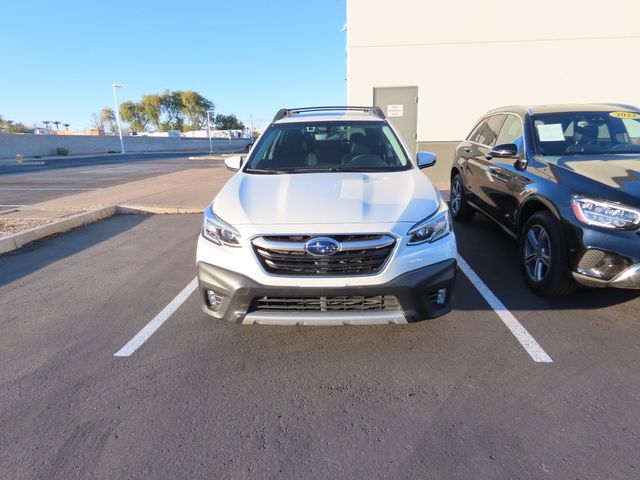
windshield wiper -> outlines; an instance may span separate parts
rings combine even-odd
[[[266,174],[284,174],[291,173],[287,170],[269,169],[254,168],[248,168],[244,170],[245,173]]]
[[[328,167],[324,168],[289,168],[284,170],[285,172],[290,173],[313,173],[334,172],[341,171],[341,169],[333,167]]]

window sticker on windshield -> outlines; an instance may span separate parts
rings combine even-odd
[[[562,124],[541,124],[536,126],[538,133],[539,138],[541,142],[546,142],[565,141],[565,138],[563,132]]]
[[[628,112],[612,112],[608,115],[615,118],[628,119],[640,119],[640,113]]]

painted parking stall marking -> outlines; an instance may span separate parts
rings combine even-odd
[[[492,308],[510,331],[535,362],[544,363],[553,363],[552,359],[524,327],[495,295],[462,257],[458,254],[457,259],[458,265],[461,270],[468,278],[485,300]]]
[[[457,259],[459,268],[468,278],[481,295],[487,302],[533,360],[539,363],[553,363],[552,359],[524,327],[495,295],[462,257],[458,254]],[[198,280],[196,276],[179,294],[124,346],[113,355],[119,357],[127,357],[133,354],[172,316],[198,287]]]
[[[119,357],[126,357],[130,356],[134,353],[171,317],[197,288],[198,284],[197,276],[177,295],[177,296],[123,347],[113,355]]]

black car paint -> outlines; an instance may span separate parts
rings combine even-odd
[[[582,224],[575,216],[571,208],[571,198],[576,195],[616,202],[640,209],[640,155],[575,155],[560,157],[539,156],[532,139],[533,122],[528,111],[496,110],[485,116],[481,121],[493,115],[508,114],[517,115],[522,120],[524,136],[522,158],[498,158],[491,155],[491,147],[466,140],[459,144],[456,151],[451,177],[460,172],[467,199],[472,205],[498,224],[512,237],[517,238],[527,219],[538,210],[545,209],[551,211],[562,224],[565,235],[570,270],[574,271],[583,252],[588,248],[596,248],[619,254],[631,264],[640,262],[640,231],[614,231]],[[595,168],[595,162],[607,161],[606,168]]]

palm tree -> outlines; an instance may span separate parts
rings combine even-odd
[[[52,123],[56,126],[56,130],[59,130],[59,125],[62,123],[59,121],[53,121]]]
[[[65,128],[65,130],[69,130],[68,129],[70,125],[69,123],[64,123],[63,125]]]
[[[43,121],[43,125],[44,124],[47,131],[49,131],[49,123],[50,125],[51,121]]]

